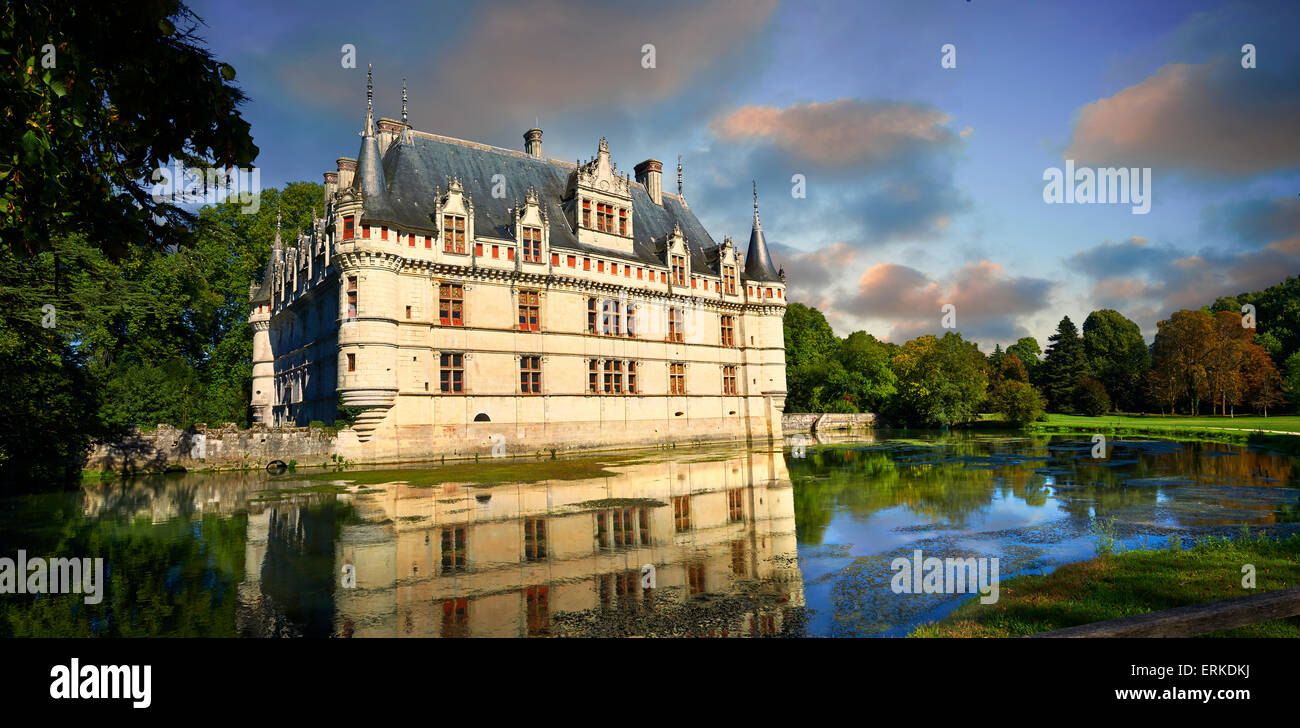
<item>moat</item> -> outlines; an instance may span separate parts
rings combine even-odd
[[[919,624],[942,617],[972,595],[894,594],[890,561],[919,549],[935,557],[997,557],[1004,579],[1095,556],[1100,533],[1126,549],[1161,548],[1176,534],[1185,544],[1210,534],[1290,530],[1300,518],[1300,472],[1291,456],[1234,445],[1147,439],[1114,439],[1106,458],[1094,458],[1087,436],[912,432],[809,445],[806,452],[732,446],[644,451],[558,459],[506,459],[389,469],[304,469],[274,477],[254,472],[174,475],[89,483],[74,492],[0,499],[0,556],[104,558],[104,601],[87,605],[80,595],[0,594],[0,636],[562,637],[567,636],[904,636]]]

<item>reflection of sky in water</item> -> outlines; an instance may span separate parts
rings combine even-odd
[[[1051,441],[1052,460],[1016,460],[1016,453],[1043,453],[1024,437],[1019,448],[970,436],[947,438],[941,447],[923,449],[912,443],[891,448],[889,439],[878,439],[875,447],[844,457],[831,455],[818,463],[849,478],[831,497],[829,519],[815,543],[839,546],[839,551],[812,551],[811,544],[799,543],[807,604],[814,612],[808,631],[818,635],[867,634],[904,636],[917,624],[943,617],[971,595],[896,595],[889,589],[890,561],[920,548],[926,557],[998,556],[1002,581],[1018,573],[1046,573],[1061,564],[1096,556],[1096,523],[1113,521],[1114,540],[1119,549],[1166,548],[1170,533],[1180,533],[1185,540],[1228,527],[1270,525],[1299,495],[1290,457],[1215,444],[1213,451],[1191,443],[1159,441],[1115,441],[1111,459],[1092,460],[1086,442],[1058,436]],[[797,466],[791,469],[796,488],[805,483]],[[832,480],[822,474],[817,482],[825,489]],[[986,482],[973,475],[978,472],[991,473]],[[875,457],[870,467],[860,461]],[[878,463],[883,452],[889,463]]]

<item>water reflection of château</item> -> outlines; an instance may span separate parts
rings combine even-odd
[[[335,633],[341,636],[520,636],[622,634],[768,635],[781,633],[796,623],[803,604],[801,579],[797,565],[792,491],[781,452],[731,452],[713,460],[641,463],[609,467],[617,475],[583,480],[480,486],[448,484],[427,488],[399,486],[355,501],[360,524],[344,526],[336,550],[336,573],[349,564],[355,569],[356,589],[336,589]],[[654,565],[655,588],[643,588],[643,565]]]

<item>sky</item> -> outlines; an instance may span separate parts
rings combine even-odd
[[[204,22],[197,32],[218,58],[234,66],[256,142],[262,186],[320,180],[340,156],[356,157],[365,111],[365,66],[374,64],[376,115],[399,118],[402,80],[407,80],[410,121],[415,129],[520,150],[525,129],[541,127],[546,157],[567,160],[592,157],[602,136],[623,171],[650,157],[664,161],[664,189],[674,190],[676,157],[682,156],[685,199],[716,240],[731,235],[743,248],[752,224],[752,182],[757,183],[764,231],[794,300],[819,308],[840,336],[859,329],[895,343],[944,330],[944,306],[955,306],[955,330],[989,350],[1029,334],[1043,346],[1063,315],[1080,324],[1090,311],[1111,307],[1137,322],[1149,340],[1170,312],[1276,284],[1300,269],[1300,3],[1185,0],[1050,2],[971,0],[780,2],[773,0],[669,0],[652,3],[551,0],[440,3],[264,2],[202,0],[190,6]],[[1048,202],[1049,169],[1066,170],[1078,170],[1071,192],[1098,169],[1129,169],[1147,201]],[[345,67],[343,46],[355,47],[355,67]]]

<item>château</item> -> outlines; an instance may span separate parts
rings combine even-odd
[[[786,303],[784,272],[775,268],[760,225],[756,189],[750,243],[742,253],[728,237],[716,243],[681,195],[663,190],[661,161],[646,159],[629,175],[619,170],[603,137],[592,159],[568,163],[543,156],[541,129],[528,129],[522,152],[417,131],[408,123],[404,85],[401,120],[375,117],[370,78],[360,152],[324,174],[323,215],[290,244],[277,235],[262,280],[250,288],[250,321],[254,330],[252,410],[254,421],[273,426],[335,421],[341,404],[356,413],[353,426],[339,432],[339,450],[366,461],[417,459],[450,454],[535,452],[712,440],[779,440],[786,385],[782,319]]]

